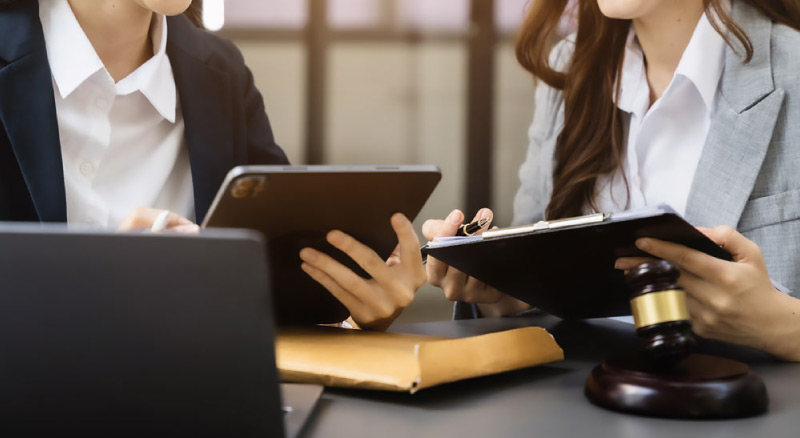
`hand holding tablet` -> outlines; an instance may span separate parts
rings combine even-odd
[[[384,328],[412,298],[424,275],[417,238],[409,221],[415,218],[441,178],[438,168],[431,166],[242,166],[232,170],[223,184],[204,222],[203,227],[225,227],[254,229],[263,233],[267,241],[269,265],[274,281],[275,307],[279,323],[339,323],[351,314],[367,328]],[[398,246],[400,258],[387,261]],[[305,258],[307,272],[302,269],[301,250]],[[396,213],[402,213],[408,220],[397,219]]]

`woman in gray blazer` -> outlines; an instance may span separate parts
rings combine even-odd
[[[539,80],[528,154],[520,170],[521,185],[514,202],[515,224],[580,215],[592,211],[613,212],[666,201],[697,226],[712,239],[733,254],[735,261],[726,262],[675,244],[643,238],[636,245],[649,254],[677,263],[682,272],[680,283],[686,290],[694,330],[701,336],[758,348],[786,360],[800,360],[800,300],[794,296],[800,289],[800,123],[800,85],[800,5],[794,0],[580,0],[578,33],[550,47],[567,0],[534,2],[518,41],[517,54],[521,64]],[[525,310],[528,306],[437,261],[428,260],[429,282],[442,287],[450,300],[471,303],[483,316],[505,315]],[[452,235],[464,216],[456,210],[444,221],[428,221],[422,229],[427,238]],[[617,269],[630,269],[640,260],[619,259]]]

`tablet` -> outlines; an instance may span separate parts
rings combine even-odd
[[[203,223],[202,227],[243,228],[260,231],[266,238],[269,264],[273,282],[274,305],[278,324],[337,323],[349,317],[348,310],[326,290],[302,271],[299,253],[302,248],[311,247],[327,253],[364,277],[369,277],[351,259],[327,243],[325,237],[330,230],[339,229],[375,250],[385,260],[397,245],[397,238],[390,224],[390,216],[399,212],[414,220],[440,180],[442,175],[436,166],[238,166],[228,173]]]

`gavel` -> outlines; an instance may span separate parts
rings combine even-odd
[[[585,394],[593,403],[606,408],[633,414],[663,417],[705,419],[742,417],[761,414],[767,410],[769,400],[764,382],[745,364],[731,359],[701,354],[693,354],[696,344],[686,303],[686,292],[676,284],[681,274],[676,266],[666,261],[650,261],[637,266],[627,274],[627,281],[632,290],[630,303],[637,335],[641,342],[639,351],[608,359],[593,369],[586,381]]]
[[[639,264],[627,274],[627,281],[633,291],[630,302],[637,335],[642,341],[641,348],[654,366],[660,369],[671,369],[691,354],[696,344],[686,304],[686,292],[676,284],[681,273],[675,265],[663,260]]]

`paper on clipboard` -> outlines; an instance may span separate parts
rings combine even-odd
[[[668,204],[660,204],[618,213],[598,213],[575,217],[549,221],[544,220],[533,224],[488,230],[478,236],[465,236],[439,237],[428,243],[427,248],[433,249],[470,243],[485,240],[537,232],[537,231],[552,230],[608,222],[615,222],[643,218],[666,213],[676,213]]]

